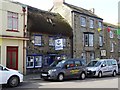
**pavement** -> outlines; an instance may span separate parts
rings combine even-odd
[[[33,74],[24,75],[24,81],[34,80],[41,79],[40,76],[40,74],[35,74],[37,73]]]

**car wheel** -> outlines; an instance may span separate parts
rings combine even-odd
[[[86,77],[86,75],[83,71],[80,76],[80,79],[84,80]]]
[[[65,80],[64,79],[64,75],[63,74],[59,74],[58,76],[58,80],[61,81]]]
[[[102,77],[102,73],[101,70],[98,74],[98,77],[101,78]]]
[[[19,82],[19,78],[15,76],[11,77],[8,81],[8,85],[11,87],[15,87],[18,86]]]
[[[112,75],[114,78],[116,75],[116,71],[114,71]]]

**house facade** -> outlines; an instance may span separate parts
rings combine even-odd
[[[24,25],[26,25],[27,17],[26,13],[25,11],[25,15],[23,11],[23,6],[19,4],[12,2],[8,0],[0,0],[0,20],[1,18],[0,25],[0,30],[1,28],[0,33],[0,64],[1,64],[9,68],[13,69],[18,70],[22,73],[26,72],[25,71],[24,65],[25,61],[25,53],[26,55],[25,51],[27,50],[24,50],[26,38],[24,36],[24,29],[25,29]],[[27,7],[26,10],[27,12]]]
[[[105,48],[106,56],[103,57],[106,58],[113,58],[117,60],[119,60],[119,56],[120,52],[119,54],[120,50],[120,48],[119,44],[120,46],[119,42],[119,38],[120,40],[119,35],[117,35],[118,26],[108,23],[104,22],[104,39],[105,43],[104,48]]]
[[[73,57],[76,58],[85,58],[87,61],[88,63],[91,59],[100,58],[101,58],[101,50],[103,50],[103,44],[104,46],[103,39],[103,19],[94,14],[94,8],[93,11],[87,10],[80,7],[79,7],[66,3],[65,0],[54,0],[53,4],[54,4],[50,11],[53,12],[58,13],[64,18],[65,18],[72,28],[73,30]]]
[[[53,61],[63,59],[71,58],[72,54],[71,46],[72,40],[71,41],[72,35],[72,29],[68,23],[61,17],[61,15],[53,13],[47,11],[39,10],[39,9],[28,6],[28,26],[27,31],[29,34],[29,41],[27,41],[27,56],[26,63],[27,73],[30,74],[28,73],[40,72],[40,69],[51,64]]]

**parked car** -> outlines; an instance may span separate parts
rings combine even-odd
[[[1,65],[0,66],[0,84],[7,84],[11,87],[15,87],[19,85],[20,82],[23,82],[23,76],[20,72],[15,70],[9,69],[8,68]]]
[[[118,73],[120,76],[120,62],[118,62]]]
[[[47,79],[51,79],[56,80],[63,81],[64,79],[75,78],[85,79],[86,78],[87,70],[85,66],[84,60],[82,59],[66,59],[68,60],[63,60],[59,62],[59,63],[54,66],[51,66],[54,64],[52,64],[48,67],[47,68],[43,68],[41,74],[41,78],[45,80]]]
[[[116,76],[116,75],[118,72],[118,68],[117,61],[114,59],[102,59],[98,60],[93,60],[88,63],[87,68],[87,75],[90,76],[96,76],[101,77],[105,75],[109,75]]]

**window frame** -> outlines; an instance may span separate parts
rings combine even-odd
[[[94,19],[90,19],[90,28],[93,29],[94,27]]]
[[[102,47],[103,45],[103,36],[99,36],[99,46]]]
[[[93,47],[94,46],[94,33],[84,33],[84,45],[85,47]],[[90,35],[92,35],[92,43],[91,43]],[[86,40],[86,35],[88,39]],[[87,41],[87,42],[86,42]],[[87,44],[86,44],[87,43]]]
[[[34,45],[37,46],[42,46],[42,35],[34,35]],[[35,37],[40,37],[41,39],[41,43],[37,44],[36,43]]]
[[[102,30],[103,27],[102,22],[103,21],[98,21],[98,28],[100,28]]]
[[[110,38],[114,38],[114,34],[113,31],[109,31],[111,32],[109,34]]]
[[[49,45],[50,47],[54,47],[55,45],[55,37],[51,36],[49,36]],[[54,42],[53,41],[51,45],[50,43],[50,38],[52,38]],[[52,46],[52,44],[53,44],[53,45]]]
[[[86,27],[86,17],[82,16],[80,18],[80,22],[82,27]]]
[[[18,30],[19,17],[18,13],[9,11],[7,11],[7,30],[6,31],[20,32]],[[16,13],[16,17],[15,15]],[[16,23],[16,27],[15,25]],[[10,16],[10,14],[11,14],[11,15]]]

